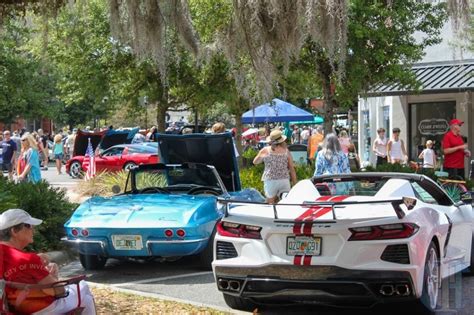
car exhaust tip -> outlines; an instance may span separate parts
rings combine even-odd
[[[235,291],[240,291],[240,282],[238,281],[231,281],[233,280],[229,281],[229,286],[230,290]]]
[[[382,285],[379,292],[384,296],[391,296],[395,293],[395,289],[393,285]]]
[[[218,281],[218,285],[219,289],[224,290],[229,290],[229,281],[224,279],[219,279]]]
[[[409,296],[411,292],[410,291],[410,287],[406,284],[402,284],[404,285],[397,285],[395,289],[396,294],[400,296]]]

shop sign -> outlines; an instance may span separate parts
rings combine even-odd
[[[424,119],[419,122],[418,129],[421,135],[441,135],[446,133],[449,128],[448,120],[444,119]]]

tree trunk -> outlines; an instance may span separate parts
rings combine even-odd
[[[158,102],[157,107],[157,131],[160,133],[164,133],[166,129],[166,111],[167,111],[169,107],[168,92],[168,88],[167,86],[163,86],[161,82],[156,83],[160,85],[159,87],[162,91],[161,96]]]
[[[324,101],[324,111],[323,115],[324,121],[323,127],[324,125],[324,132],[326,135],[333,132],[333,123],[332,118],[333,120],[334,102],[334,94],[331,88],[331,81],[329,77],[325,77],[322,81],[322,86]]]
[[[242,134],[243,130],[242,117],[243,111],[241,114],[237,114],[235,118],[236,120],[236,133],[235,138],[237,150],[239,154],[238,162],[239,166],[239,168],[242,168],[243,160],[242,155],[243,151],[242,144]]]

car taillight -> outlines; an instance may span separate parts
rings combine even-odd
[[[217,223],[217,230],[218,234],[222,236],[233,237],[243,238],[256,239],[262,239],[260,232],[262,228],[258,226],[240,224],[229,222],[221,221]]]
[[[400,223],[396,224],[391,224],[375,226],[362,227],[352,228],[348,228],[352,234],[348,240],[351,241],[376,240],[399,239],[408,238],[417,233],[419,228],[416,224],[410,223]]]
[[[71,231],[71,234],[75,237],[77,237],[79,235],[79,231],[76,229],[74,227]]]
[[[169,229],[166,229],[164,233],[167,238],[168,236],[168,238],[173,236],[173,231]]]
[[[176,231],[176,235],[181,238],[183,238],[185,235],[186,234],[184,230],[182,229],[180,229]]]
[[[89,231],[87,229],[83,229],[81,232],[82,236],[87,237],[89,236]]]

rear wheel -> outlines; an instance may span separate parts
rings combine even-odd
[[[424,271],[423,288],[422,295],[420,301],[427,311],[433,312],[436,308],[438,303],[438,295],[440,287],[440,265],[438,253],[435,243],[431,242],[427,252],[425,263]]]
[[[257,308],[257,304],[248,299],[237,297],[232,295],[224,294],[223,295],[224,299],[226,303],[230,308],[239,310],[252,312],[253,311]]]
[[[124,170],[129,171],[131,169],[136,167],[138,165],[132,162],[129,162],[125,164],[123,168]]]
[[[463,271],[463,275],[474,276],[474,234],[472,237],[471,248],[470,265],[471,266]]]
[[[200,253],[199,254],[199,263],[200,267],[206,270],[211,270],[212,268],[213,255],[214,247],[214,240],[216,231],[214,230],[210,237],[207,245],[205,249]]]
[[[97,255],[90,255],[80,254],[80,261],[82,266],[87,270],[98,270],[102,269],[105,265],[107,261],[107,257],[105,257]]]

